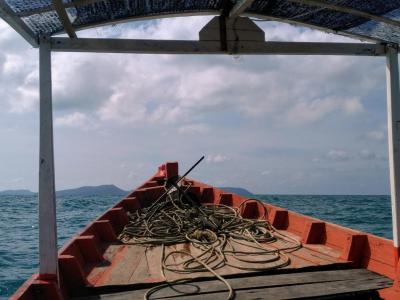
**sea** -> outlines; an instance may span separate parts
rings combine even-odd
[[[0,300],[6,299],[29,277],[38,270],[38,221],[37,196],[0,196]],[[344,226],[363,231],[387,238],[392,238],[391,225],[391,212],[390,197],[386,195],[355,196],[349,195],[257,195],[257,198],[272,204]],[[94,196],[92,197],[62,197],[57,199],[57,217],[58,245],[62,245],[101,213],[118,201],[119,197]]]

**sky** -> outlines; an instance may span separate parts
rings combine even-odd
[[[377,57],[303,56],[198,56],[110,54],[53,53],[52,60],[56,188],[61,189],[87,185],[113,184],[128,190],[136,187],[155,173],[159,165],[167,161],[179,161],[181,174],[204,154],[207,159],[190,175],[195,179],[217,186],[244,187],[255,193],[272,194],[389,194],[386,105],[385,59]],[[39,119],[38,112],[38,50],[34,49],[0,19],[0,190],[26,188],[37,192],[38,180]],[[168,39],[198,39],[198,31],[209,21],[211,17],[184,17],[138,22],[79,32],[78,37],[145,38]],[[259,26],[266,31],[266,40],[344,42],[355,42],[347,38],[277,22],[258,22]]]

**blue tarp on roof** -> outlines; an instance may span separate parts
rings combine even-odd
[[[152,17],[156,18],[161,15],[178,14],[209,13],[219,14],[227,4],[233,5],[237,0],[97,0],[62,0],[67,7],[67,11],[74,27],[81,28],[113,22],[126,20],[131,18]],[[254,16],[269,17],[287,22],[291,22],[354,35],[369,37],[373,39],[395,43],[400,43],[400,27],[370,20],[359,16],[286,0],[256,0],[244,12]],[[43,34],[53,35],[63,31],[63,26],[52,6],[52,0],[5,0],[10,7],[28,26],[36,36]],[[322,0],[318,2],[333,4],[343,7],[348,7],[379,16],[400,20],[400,0]]]

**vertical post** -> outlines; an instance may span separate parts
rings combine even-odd
[[[400,241],[399,239],[400,221],[400,87],[399,76],[398,53],[397,48],[387,46],[386,63],[387,87],[387,102],[388,124],[388,139],[389,161],[390,178],[391,198],[392,211],[393,237],[394,246],[396,249],[396,259],[398,259],[398,249]]]
[[[57,275],[57,239],[56,216],[55,188],[54,165],[53,127],[52,108],[52,93],[51,70],[51,56],[50,39],[46,37],[40,38],[39,58],[40,68],[39,66],[40,76],[40,149],[39,172],[39,251],[40,261],[39,273],[42,275]]]

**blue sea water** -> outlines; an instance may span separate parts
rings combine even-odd
[[[0,295],[0,299],[2,300],[13,294],[16,289],[28,278],[33,274],[37,272],[38,264],[38,221],[37,196],[0,196]],[[62,245],[92,220],[120,199],[117,197],[88,197],[82,198],[62,197],[57,200],[57,208],[58,244]]]
[[[38,270],[38,227],[37,198],[29,196],[24,197],[18,196],[0,196],[0,300],[6,299],[29,277]],[[259,195],[258,197],[267,202],[318,218],[345,226],[379,235],[391,239],[391,221],[390,200],[389,196],[343,196],[275,195]],[[120,199],[116,197],[64,197],[57,200],[58,224],[58,231],[59,245],[61,245],[85,226],[89,222]]]

